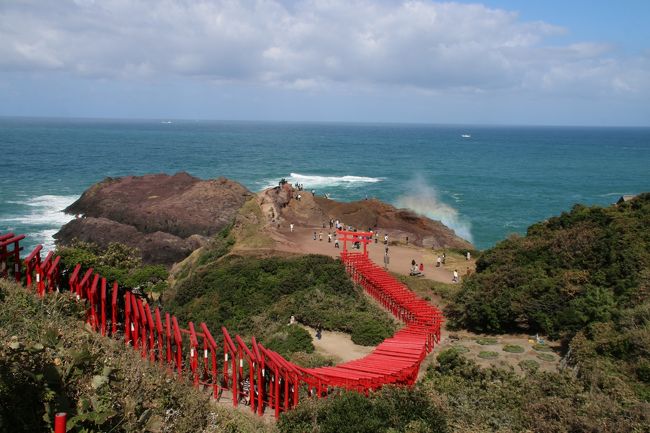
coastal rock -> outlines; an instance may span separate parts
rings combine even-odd
[[[205,239],[217,233],[232,222],[239,209],[253,194],[239,183],[224,178],[201,180],[183,172],[174,175],[158,174],[117,178],[108,178],[85,191],[79,199],[64,211],[79,216],[67,224],[54,236],[58,244],[68,244],[75,238],[96,243],[104,248],[111,242],[120,242],[141,249],[144,263],[160,263],[169,265],[183,259],[195,249],[204,244]]]
[[[222,177],[211,180],[202,180],[183,172],[171,176],[164,174],[157,174],[141,176],[129,176],[115,179],[108,178],[85,191],[79,199],[64,211],[71,214],[82,214],[88,217],[105,218],[121,223],[134,226],[141,233],[153,233],[159,231],[185,238],[195,234],[207,236],[215,234],[231,222],[238,210],[252,194],[242,185]]]
[[[474,249],[471,243],[457,236],[455,232],[440,222],[418,214],[408,209],[398,209],[391,205],[375,199],[352,202],[338,202],[324,197],[316,196],[306,191],[297,191],[288,185],[281,187],[271,188],[261,193],[262,201],[270,212],[278,216],[282,219],[299,225],[318,226],[328,222],[330,218],[339,220],[343,223],[361,230],[378,228],[382,233],[389,232],[393,240],[404,240],[408,237],[410,243],[418,246],[438,249],[443,248]],[[296,199],[298,192],[302,199]]]

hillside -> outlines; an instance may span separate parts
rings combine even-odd
[[[160,367],[143,361],[137,353],[125,347],[122,341],[99,336],[84,326],[83,316],[85,309],[68,294],[54,295],[40,299],[20,286],[0,279],[0,403],[0,432],[51,432],[55,412],[67,411],[69,431],[86,432],[112,431],[119,432],[272,432],[274,427],[265,425],[259,420],[235,411],[229,411],[212,403],[208,394],[202,393],[183,382],[161,373]]]

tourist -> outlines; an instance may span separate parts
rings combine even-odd
[[[410,244],[409,243],[409,238],[410,237],[406,236],[406,245]]]
[[[290,318],[289,325],[294,325],[296,322],[295,316],[293,315],[291,315]]]
[[[388,254],[388,248],[386,248],[386,251],[384,257],[384,269],[386,269],[388,268],[389,260],[390,260]]]
[[[388,243],[388,234],[385,234],[384,239],[384,245],[387,245]]]
[[[467,251],[466,256],[466,260],[469,261],[471,257],[471,255],[469,251]]]
[[[444,266],[446,259],[446,255],[443,251],[442,258],[442,263]]]
[[[315,241],[317,238],[317,233],[315,230],[313,233],[313,240]]]
[[[423,263],[420,263],[419,268],[419,270],[422,274],[424,269]]]
[[[442,259],[440,255],[438,255],[436,263],[436,267],[440,267],[442,262]]]
[[[378,232],[379,231],[375,232],[374,237],[375,235],[375,244],[379,243],[378,242],[378,238],[379,234]]]
[[[319,340],[321,340],[322,334],[322,327],[320,323],[319,322],[316,328],[316,338]]]
[[[319,241],[322,241],[323,233],[321,230],[319,233]]]
[[[338,249],[339,247],[339,241],[337,238],[334,243],[334,247]]]
[[[452,282],[457,283],[458,281],[458,272],[456,269],[453,271],[453,275]]]
[[[294,224],[292,223],[290,223],[290,232],[293,232],[294,230]]]
[[[331,243],[332,241],[332,233],[330,233],[332,232],[328,233],[328,243]]]

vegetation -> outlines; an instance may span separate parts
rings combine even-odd
[[[323,256],[314,255],[288,258],[274,257],[245,257],[231,254],[214,261],[217,255],[206,249],[202,254],[211,256],[211,261],[204,260],[202,255],[186,277],[177,281],[172,290],[166,306],[184,321],[206,322],[211,329],[219,329],[223,324],[232,332],[247,336],[254,335],[271,348],[285,355],[295,352],[312,352],[311,336],[299,326],[287,326],[292,315],[301,323],[315,328],[320,324],[323,329],[343,331],[350,334],[355,343],[365,345],[375,345],[394,333],[395,325],[387,314],[369,302],[360,289],[353,286],[339,261]]]
[[[503,346],[503,351],[510,353],[522,353],[526,350],[522,346],[513,344],[507,344]]]
[[[650,286],[650,193],[646,193],[629,202],[607,208],[576,205],[571,211],[530,227],[526,237],[514,236],[483,253],[477,262],[477,272],[464,280],[461,290],[447,309],[447,314],[453,325],[483,332],[501,333],[511,331],[541,332],[554,338],[571,336],[593,323],[615,321],[621,310],[632,307],[647,299]]]
[[[167,287],[168,272],[163,265],[142,265],[140,250],[118,243],[110,243],[107,248],[103,250],[94,243],[75,241],[69,246],[61,246],[57,248],[56,254],[61,256],[61,261],[66,272],[71,273],[76,264],[81,264],[84,269],[92,268],[111,283],[116,280],[120,286],[132,288],[139,287],[148,292],[163,293]]]
[[[185,383],[170,379],[163,369],[146,362],[120,342],[87,331],[83,324],[84,308],[70,294],[51,295],[42,300],[19,286],[0,279],[0,403],[0,432],[50,432],[53,428],[54,413],[61,411],[68,412],[68,432],[131,432],[135,431],[166,432],[272,432],[275,428],[264,425],[262,421],[211,404],[208,395],[192,388]]]

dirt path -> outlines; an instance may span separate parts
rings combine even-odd
[[[334,358],[337,364],[365,357],[375,348],[373,347],[357,345],[352,341],[350,335],[340,332],[322,331],[322,336],[320,340],[315,337],[316,330],[304,325],[300,325],[312,335],[312,341],[317,351],[322,354]]]

